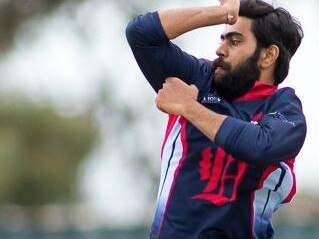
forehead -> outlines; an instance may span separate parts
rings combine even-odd
[[[248,40],[256,41],[255,37],[252,32],[252,20],[248,18],[244,17],[239,17],[237,22],[233,25],[226,25],[226,26],[222,34],[222,36],[226,37],[229,35],[238,35],[243,37]]]

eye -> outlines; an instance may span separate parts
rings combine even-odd
[[[230,39],[230,45],[235,46],[239,45],[240,41],[240,40],[233,38],[235,39]]]

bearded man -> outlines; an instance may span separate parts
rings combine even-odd
[[[167,128],[162,148],[161,175],[155,215],[150,234],[151,239],[223,239],[272,238],[274,233],[271,223],[272,214],[281,206],[291,201],[296,191],[296,183],[293,169],[295,160],[304,142],[306,134],[306,124],[300,101],[292,88],[278,88],[279,84],[287,77],[290,61],[301,43],[303,32],[299,23],[284,8],[275,8],[271,5],[259,0],[220,0],[221,4],[217,6],[186,8],[153,12],[138,17],[128,25],[126,35],[136,60],[149,83],[157,93],[156,107],[169,115]],[[194,57],[184,52],[170,40],[194,29],[226,23],[225,29],[221,36],[221,42],[216,52],[218,58],[212,62]]]

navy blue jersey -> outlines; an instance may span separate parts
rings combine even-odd
[[[158,12],[141,15],[127,26],[127,38],[138,64],[148,81],[156,92],[160,89],[166,78],[171,76],[180,78],[189,84],[195,84],[199,90],[198,101],[212,111],[228,116],[218,131],[214,143],[183,117],[170,114],[162,149],[161,175],[155,215],[151,230],[150,239],[221,239],[272,238],[271,215],[284,203],[290,202],[296,191],[296,186],[293,166],[295,159],[303,144],[306,133],[306,124],[300,101],[291,88],[276,89],[277,87],[257,82],[249,92],[232,102],[228,102],[217,94],[212,87],[212,66],[210,62],[196,58],[184,52],[167,38],[160,23]]]

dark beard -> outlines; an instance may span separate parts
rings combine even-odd
[[[237,98],[241,96],[247,92],[253,87],[255,82],[260,78],[260,70],[257,65],[261,49],[257,47],[253,55],[244,62],[231,71],[231,66],[227,63],[221,58],[214,60],[213,65],[213,74],[218,66],[222,68],[226,71],[223,76],[214,76],[213,81],[213,88],[217,93],[228,101],[232,101]]]

